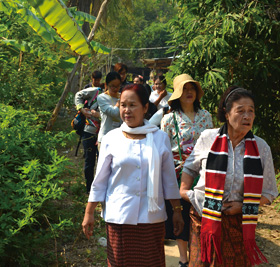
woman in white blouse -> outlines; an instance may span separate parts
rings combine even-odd
[[[212,118],[209,112],[200,108],[200,100],[204,93],[199,83],[187,74],[182,74],[175,77],[174,82],[173,80],[174,91],[169,100],[168,103],[171,107],[171,112],[163,117],[161,124],[161,129],[167,133],[170,139],[177,176],[179,185],[180,183],[180,173],[185,160],[190,154],[195,144],[201,133],[206,129],[213,127]],[[177,237],[173,235],[172,213],[173,213],[169,203],[166,203],[168,218],[166,222],[166,239],[176,239],[179,250],[180,256],[179,266],[184,267],[188,265],[188,256],[189,222],[190,221],[189,214],[190,204],[181,198],[181,203],[183,207],[182,215],[185,223],[183,232]]]
[[[142,85],[136,84],[130,84],[123,89],[120,100],[120,112],[123,123],[121,127],[113,130],[103,137],[96,174],[90,193],[83,223],[83,231],[88,239],[92,234],[94,223],[94,210],[100,201],[103,206],[103,217],[106,222],[107,238],[107,248],[108,266],[165,266],[164,245],[164,222],[167,218],[165,208],[165,199],[169,199],[174,209],[174,234],[179,235],[183,228],[183,222],[181,214],[180,196],[176,179],[169,140],[167,135],[143,118],[148,108],[148,93]]]
[[[251,92],[236,86],[228,88],[221,99],[218,112],[218,118],[225,123],[220,129],[205,130],[200,136],[192,153],[184,164],[180,191],[181,197],[190,202],[192,206],[190,213],[191,217],[190,248],[190,259],[189,266],[233,266],[251,266],[266,262],[266,258],[262,254],[255,242],[255,230],[257,222],[259,205],[271,203],[278,194],[271,151],[266,142],[262,139],[252,134],[251,130],[255,116],[255,107],[254,98]],[[200,173],[200,179],[192,191],[191,186],[194,179]]]

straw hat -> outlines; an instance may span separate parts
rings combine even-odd
[[[195,83],[197,87],[197,95],[196,97],[199,101],[204,94],[204,92],[201,87],[199,83],[200,82],[195,81],[190,75],[186,74],[182,74],[177,76],[176,76],[173,82],[173,85],[174,91],[170,98],[169,97],[168,103],[170,106],[172,101],[180,98],[183,92],[183,88],[186,83],[191,82]]]

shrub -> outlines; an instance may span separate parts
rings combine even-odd
[[[42,130],[43,126],[39,123],[40,116],[21,110],[16,110],[10,106],[0,104],[0,190],[1,195],[0,210],[0,252],[1,264],[8,266],[35,266],[44,265],[51,255],[46,256],[46,252],[41,248],[46,247],[52,237],[57,237],[58,231],[72,224],[71,220],[62,219],[50,209],[52,202],[61,200],[65,194],[63,191],[61,177],[67,163],[67,158],[58,155],[55,147],[64,140],[58,135],[52,136],[52,134]]]

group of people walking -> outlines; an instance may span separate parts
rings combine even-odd
[[[251,132],[255,115],[255,102],[251,91],[235,86],[229,87],[221,97],[218,109],[218,118],[222,124],[221,128],[213,129],[212,117],[209,112],[201,108],[200,101],[204,93],[199,83],[187,74],[177,75],[173,81],[173,93],[166,92],[166,81],[162,75],[156,76],[154,80],[154,90],[145,87],[141,80],[142,76],[135,77],[133,84],[128,84],[118,71],[125,68],[119,63],[118,70],[107,74],[104,93],[94,85],[77,93],[75,99],[77,108],[91,120],[101,119],[99,133],[85,129],[84,144],[86,161],[85,172],[89,197],[82,226],[87,239],[93,234],[94,224],[94,211],[98,204],[102,203],[102,215],[106,223],[107,241],[107,258],[108,266],[165,266],[164,239],[176,239],[180,255],[179,266],[251,266],[267,261],[255,243],[255,230],[260,205],[271,203],[278,194],[271,151],[266,142]],[[88,176],[87,151],[89,138],[97,151],[97,142],[99,147],[98,162],[94,179],[93,172]],[[83,101],[89,101],[91,106],[87,109],[82,106]],[[95,127],[89,122],[85,127]],[[151,105],[156,109],[151,112]]]

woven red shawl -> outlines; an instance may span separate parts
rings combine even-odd
[[[212,255],[211,251],[213,245],[216,252],[219,263],[222,263],[221,250],[221,212],[225,181],[227,169],[228,157],[227,125],[225,123],[220,129],[213,144],[209,153],[206,166],[205,200],[202,215],[201,238],[201,253],[202,261],[210,263],[212,260]],[[245,249],[252,265],[268,262],[257,246],[255,239],[255,232],[258,216],[258,210],[262,191],[263,177],[263,171],[257,145],[253,134],[250,130],[245,137],[244,171],[244,196],[242,210],[242,221],[243,237]]]

